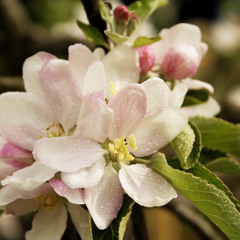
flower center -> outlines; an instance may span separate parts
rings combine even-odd
[[[132,134],[128,136],[129,142],[125,137],[119,138],[121,139],[116,138],[113,143],[109,143],[108,147],[111,154],[117,161],[123,161],[124,159],[130,161],[131,161],[134,159],[133,155],[131,155],[129,150],[129,146],[131,147],[133,151],[137,151],[136,140],[133,134]]]
[[[55,137],[59,137],[64,135],[64,131],[63,126],[59,123],[57,123],[53,122],[52,125],[51,125],[45,129],[46,133],[46,136],[49,138]],[[40,138],[43,138],[43,135],[41,135]]]
[[[41,211],[46,210],[53,210],[60,199],[60,198],[57,194],[53,193],[49,193],[51,194],[46,194],[38,196],[36,199],[37,205],[36,203],[37,207],[37,210]]]
[[[120,89],[121,91],[121,87],[117,87],[111,80],[110,85],[111,89],[107,89],[107,91],[108,91],[114,96]]]

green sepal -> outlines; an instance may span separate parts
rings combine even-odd
[[[132,208],[135,202],[127,195],[125,194],[123,197],[123,203],[121,208],[118,214],[116,219],[112,222],[108,228],[104,230],[99,230],[95,224],[92,219],[90,224],[91,238],[93,240],[122,240],[126,229],[127,223],[130,217],[132,210]]]
[[[183,102],[182,107],[186,106],[190,106],[199,104],[203,103],[207,101],[209,97],[209,93],[207,91],[201,90],[189,90],[186,95]]]
[[[199,163],[196,163],[193,168],[187,171],[182,171],[178,169],[175,169],[168,164],[165,157],[163,153],[157,153],[151,158],[151,162],[147,165],[160,175],[164,177],[167,181],[189,200],[213,222],[232,240],[239,240],[240,224],[240,220],[239,205],[237,201],[232,194],[224,184],[218,179],[216,175],[212,173],[204,167]]]
[[[142,22],[146,20],[156,9],[167,4],[168,4],[168,0],[139,0],[141,1],[136,1],[130,5],[129,4],[128,8],[130,11],[134,11],[140,20]]]
[[[199,131],[195,125],[194,123],[189,122],[189,124],[171,143],[172,147],[178,158],[183,169],[189,169],[193,167],[197,161],[199,157],[201,149],[201,136]]]
[[[115,32],[111,32],[107,30],[104,31],[104,32],[114,43],[119,44],[120,44],[128,40],[129,38],[126,36],[121,35]]]
[[[78,20],[77,19],[77,24],[78,26],[83,32],[88,40],[94,44],[98,46],[102,46],[108,49],[110,49],[108,44],[106,42],[103,35],[98,28],[95,27],[91,25],[86,24]]]
[[[143,46],[150,45],[160,40],[161,40],[161,36],[159,35],[160,36],[149,38],[144,36],[140,36],[134,41],[133,46],[136,48],[142,47]]]
[[[214,150],[219,150],[219,151],[228,153],[240,157],[240,124],[236,124],[236,125],[226,121],[218,118],[199,117],[195,117],[190,120],[195,123],[200,131],[202,138],[202,144],[207,147]]]

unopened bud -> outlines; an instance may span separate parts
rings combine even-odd
[[[141,70],[141,74],[145,74],[152,69],[152,68],[155,64],[155,54],[153,50],[150,46],[142,46],[144,47],[137,48],[138,53],[139,57],[140,66]]]
[[[129,11],[125,5],[119,5],[121,6],[117,6],[114,10],[113,12],[115,20],[120,21],[128,21],[129,19]]]
[[[187,44],[181,44],[173,47],[169,49],[169,50],[164,57],[162,62],[161,67],[164,73],[169,77],[173,79],[184,79],[192,76],[197,70],[199,66],[200,62],[199,54],[197,50],[193,45]]]

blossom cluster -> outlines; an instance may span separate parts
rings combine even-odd
[[[212,95],[213,89],[209,84],[189,78],[196,72],[207,49],[207,45],[201,41],[201,34],[198,27],[188,24],[179,24],[171,28],[163,30],[160,34],[162,39],[154,44],[135,49],[130,43],[125,42],[114,47],[106,54],[100,47],[92,51],[82,44],[70,45],[68,60],[61,60],[46,52],[39,52],[25,61],[23,68],[23,78],[26,92],[10,92],[0,95],[0,205],[6,212],[17,216],[36,211],[31,230],[26,233],[26,240],[43,239],[61,239],[66,227],[68,212],[82,239],[89,239],[88,211],[98,229],[106,229],[116,217],[122,205],[124,192],[139,204],[148,207],[165,205],[172,199],[177,197],[176,191],[166,180],[141,163],[141,158],[149,156],[159,151],[171,142],[187,125],[189,117],[196,115],[213,116],[220,110],[216,102],[211,96],[206,103],[190,106],[182,106],[186,93],[190,90],[202,89]],[[127,18],[123,13],[116,15],[121,19]],[[84,209],[81,205],[86,205],[88,212]],[[139,80],[144,76],[144,81]]]

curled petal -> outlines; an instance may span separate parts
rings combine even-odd
[[[81,189],[72,189],[65,184],[62,180],[58,179],[51,179],[49,182],[50,184],[53,188],[56,193],[61,196],[64,197],[70,202],[74,204],[82,204],[84,203],[83,198],[83,190]]]
[[[106,229],[110,224],[116,217],[121,207],[123,199],[123,191],[119,179],[118,174],[112,167],[110,163],[106,168],[105,174],[97,185],[91,188],[85,189],[85,202],[96,225],[100,229]]]
[[[147,207],[162,206],[168,203],[172,199],[177,197],[176,191],[172,187],[163,177],[157,174],[142,164],[135,164],[128,166],[122,164],[119,174],[120,181],[123,187],[127,194],[139,204]]]
[[[62,172],[61,174],[61,178],[65,184],[67,184],[70,188],[74,189],[83,188],[89,188],[95,186],[100,180],[104,174],[105,170],[105,160],[103,157],[102,159],[98,161],[91,166],[90,167],[81,169],[76,172],[72,173],[66,173]]]

